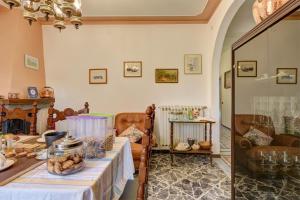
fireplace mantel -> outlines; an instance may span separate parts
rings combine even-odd
[[[32,105],[35,101],[38,104],[48,104],[56,102],[54,98],[39,98],[37,99],[0,99],[0,106],[1,104],[10,105]]]

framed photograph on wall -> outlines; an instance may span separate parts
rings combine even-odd
[[[25,67],[35,70],[38,70],[39,68],[39,62],[38,58],[25,54],[24,59],[24,63]]]
[[[224,88],[227,89],[231,88],[232,86],[232,74],[230,69],[228,72],[227,70],[224,74]]]
[[[38,91],[37,87],[28,87],[27,90],[28,94],[28,98],[30,99],[34,99],[38,98],[39,95],[37,94],[39,94]]]
[[[158,83],[178,83],[178,69],[155,69],[155,82]]]
[[[297,84],[297,68],[277,68],[277,84]]]
[[[124,64],[124,77],[142,77],[142,61],[125,61]]]
[[[107,84],[107,69],[105,68],[100,68],[96,69],[89,69],[89,84]]]
[[[237,64],[237,77],[257,77],[257,61],[238,61]]]
[[[184,57],[184,73],[187,74],[202,74],[202,55],[200,54],[185,54]]]

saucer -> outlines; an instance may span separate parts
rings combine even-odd
[[[7,159],[3,167],[1,168],[0,166],[0,172],[12,166],[15,162],[15,160],[9,159]]]

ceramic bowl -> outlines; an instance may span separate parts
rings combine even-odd
[[[212,147],[211,146],[209,141],[201,141],[200,143],[199,141],[200,149],[206,150],[208,150]]]

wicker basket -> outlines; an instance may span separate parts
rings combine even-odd
[[[105,147],[106,152],[107,151],[111,151],[113,148],[113,142],[114,144],[113,139],[113,135],[109,135],[108,138],[107,136],[104,143]]]

